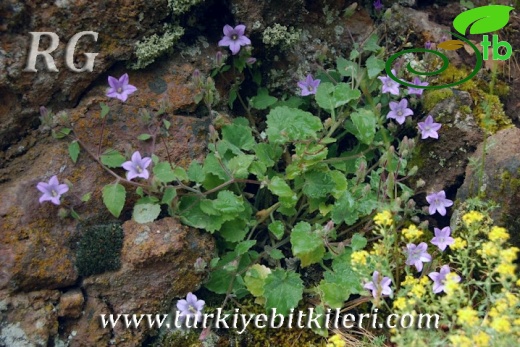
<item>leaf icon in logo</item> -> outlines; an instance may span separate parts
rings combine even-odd
[[[498,30],[504,27],[509,22],[509,12],[514,9],[513,7],[501,5],[490,5],[486,6],[478,7],[459,14],[453,21],[454,28],[463,35],[465,35],[467,28],[470,27],[470,34],[484,34]]]
[[[437,47],[440,48],[447,50],[456,50],[460,48],[464,47],[464,42],[463,42],[459,40],[449,40],[438,44]]]

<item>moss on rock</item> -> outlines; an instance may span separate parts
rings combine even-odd
[[[123,244],[123,230],[119,223],[110,223],[108,224],[93,226],[86,228],[78,246],[76,264],[80,276],[88,276],[105,272],[117,270],[121,267],[121,252]]]

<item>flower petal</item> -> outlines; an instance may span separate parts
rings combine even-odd
[[[229,25],[226,24],[223,29],[223,32],[226,37],[230,37],[231,36],[233,32],[233,28]]]

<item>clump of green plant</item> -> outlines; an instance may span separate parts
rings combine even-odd
[[[284,26],[276,22],[273,26],[266,28],[262,35],[262,42],[266,45],[271,47],[276,46],[280,47],[283,49],[287,49],[295,43],[299,41],[300,36],[300,32],[291,27]]]

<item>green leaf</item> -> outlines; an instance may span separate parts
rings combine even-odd
[[[169,162],[160,162],[155,165],[154,164],[153,170],[154,176],[161,181],[165,183],[168,183],[173,181],[177,178],[176,177],[173,171]]]
[[[209,153],[206,157],[204,161],[203,168],[203,170],[206,175],[208,174],[212,174],[220,178],[225,181],[230,180],[231,178],[223,168],[216,156],[212,153]]]
[[[269,313],[271,309],[276,308],[277,312],[285,316],[289,314],[291,308],[295,308],[302,299],[303,289],[304,289],[303,282],[298,274],[292,271],[286,271],[282,269],[276,269],[270,273],[265,280],[264,291],[264,296],[266,299],[266,309]]]
[[[244,281],[247,288],[253,296],[258,297],[263,296],[264,292],[265,280],[271,272],[271,269],[263,265],[255,264],[249,268],[246,273],[244,277]]]
[[[78,141],[74,141],[72,142],[71,142],[68,148],[69,152],[69,154],[73,162],[76,163],[79,155],[80,149],[80,147]]]
[[[160,205],[147,203],[145,204],[138,204],[134,206],[132,218],[138,223],[142,224],[152,222],[157,219],[161,211]]]
[[[355,90],[351,88],[350,84],[344,83],[338,83],[337,85],[327,82],[320,84],[315,97],[316,101],[320,107],[326,110],[331,111],[336,108],[346,104],[352,100],[359,99],[361,95],[359,90]]]
[[[257,157],[261,162],[265,164],[266,167],[270,167],[274,166],[281,156],[283,152],[282,148],[277,145],[265,143],[258,143],[254,148],[255,153]]]
[[[356,137],[360,141],[368,145],[372,143],[376,132],[376,118],[375,114],[371,111],[366,109],[358,109],[358,111],[351,114],[351,118],[354,129],[350,128],[346,125],[347,130],[351,131]]]
[[[335,186],[335,184],[328,172],[312,171],[304,174],[304,184],[302,189],[304,194],[311,198],[317,198],[326,197],[332,190]]]
[[[192,227],[202,229],[212,233],[220,229],[224,221],[222,217],[217,215],[209,215],[201,210],[201,202],[200,198],[191,196],[185,196],[181,198],[179,206],[181,222]]]
[[[279,260],[285,258],[284,254],[278,249],[272,249],[268,252],[270,257],[275,260]]]
[[[140,134],[137,138],[139,140],[145,141],[146,140],[150,139],[152,136],[150,134],[142,133],[144,134]]]
[[[213,207],[218,211],[223,214],[238,214],[244,211],[245,207],[244,208],[244,203],[241,197],[237,196],[230,191],[224,190],[219,192],[216,200],[213,200]]]
[[[332,308],[341,308],[346,300],[348,300],[351,294],[349,291],[345,290],[344,286],[336,283],[330,283],[326,281],[322,280],[318,288],[322,299],[326,305]]]
[[[232,88],[229,92],[228,107],[229,105],[230,109],[233,109],[233,105],[238,95],[236,88]]]
[[[273,222],[268,225],[268,230],[274,235],[277,240],[281,240],[284,235],[285,229],[283,222],[278,220]]]
[[[252,150],[256,143],[252,134],[252,129],[248,126],[238,124],[237,120],[236,118],[233,124],[227,125],[222,128],[222,135],[223,139],[228,141],[240,149],[245,150]]]
[[[100,103],[101,110],[100,117],[102,119],[109,113],[110,109],[105,103]]]
[[[294,109],[283,106],[271,110],[267,117],[267,126],[266,133],[268,136],[270,142],[281,144],[288,142],[292,142],[311,138],[316,139],[318,135],[317,132],[323,128],[321,120],[310,113],[298,109]]]
[[[364,51],[375,52],[379,51],[381,47],[378,44],[379,39],[377,35],[378,34],[372,34],[365,42],[362,47]]]
[[[238,242],[243,240],[247,234],[249,230],[246,221],[242,219],[235,219],[224,222],[221,227],[220,226],[219,235],[225,240],[229,242]]]
[[[349,191],[345,191],[343,195],[338,199],[334,205],[331,217],[335,224],[339,224],[344,222],[348,225],[353,225],[357,221],[359,216],[356,209],[356,202],[353,196]]]
[[[52,130],[52,136],[56,139],[61,139],[67,136],[71,133],[71,129],[69,128],[61,128],[60,130],[56,131]]]
[[[351,243],[351,247],[353,251],[355,251],[362,250],[367,244],[367,239],[358,233],[355,233],[352,238]]]
[[[325,253],[325,248],[322,240],[318,233],[312,230],[311,225],[306,222],[300,222],[292,229],[290,237],[293,254],[301,260],[301,266],[305,267],[321,261]]]
[[[203,182],[205,178],[205,174],[203,170],[202,165],[196,161],[192,161],[187,171],[187,173],[188,179],[192,181],[197,183],[201,183]]]
[[[255,155],[248,155],[242,154],[235,157],[230,160],[227,165],[230,170],[232,175],[236,178],[241,179],[246,179],[249,175],[249,168],[255,159]]]
[[[337,58],[336,63],[337,69],[340,74],[345,77],[354,77],[358,75],[359,71],[359,66],[358,64],[354,62],[341,57]]]
[[[161,202],[161,204],[163,204],[170,205],[173,200],[177,195],[177,190],[173,187],[167,187],[164,192],[163,195]]]
[[[385,69],[385,61],[376,57],[375,55],[372,55],[367,59],[366,64],[368,75],[369,78],[372,79],[379,75],[382,70]]]
[[[91,196],[91,192],[89,192],[85,194],[81,197],[81,201],[84,202],[88,202],[90,200]]]
[[[279,177],[275,176],[270,181],[268,185],[268,189],[274,194],[280,197],[280,201],[282,205],[287,208],[291,208],[295,206],[297,202],[297,197],[296,193],[294,193],[290,187],[284,180]]]
[[[169,129],[171,125],[170,121],[166,120],[167,119],[163,119],[163,123],[166,130],[168,130]]]
[[[259,88],[258,93],[255,97],[252,98],[250,102],[252,107],[257,109],[262,110],[266,109],[276,103],[278,99],[274,97],[270,96],[269,97],[268,90],[265,88]]]
[[[117,184],[110,184],[103,187],[102,193],[103,201],[105,205],[112,215],[118,218],[124,206],[126,197],[126,192],[124,187],[120,184],[116,183]]]
[[[509,13],[515,8],[513,7],[501,5],[489,5],[475,8],[464,12],[460,14],[454,19],[453,24],[454,28],[462,35],[466,35],[466,31],[470,26],[470,30],[469,34],[483,34],[492,32],[501,29],[507,25],[510,17]]]
[[[240,242],[235,248],[235,253],[236,251],[237,255],[241,255],[244,254],[249,251],[249,249],[255,245],[257,241],[255,240],[247,240]]]
[[[122,164],[127,161],[125,157],[120,153],[117,151],[113,149],[107,149],[100,157],[101,162],[106,166],[110,168],[114,168],[121,167]]]
[[[72,208],[71,207],[70,212],[72,217],[77,220],[81,220],[81,218],[79,214]]]
[[[185,170],[185,169],[179,166],[176,166],[173,170],[173,172],[177,179],[181,181],[188,181],[189,179]]]

